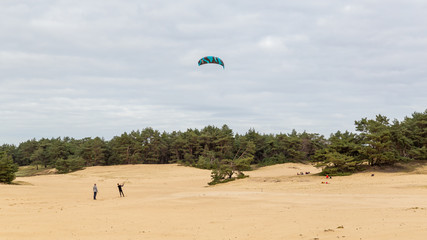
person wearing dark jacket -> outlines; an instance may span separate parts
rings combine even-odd
[[[125,197],[123,192],[122,188],[124,185],[124,183],[120,185],[118,182],[117,184],[120,196],[121,198],[122,196]]]

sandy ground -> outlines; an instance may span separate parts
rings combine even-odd
[[[138,239],[216,239],[349,239],[421,239],[427,239],[427,165],[408,173],[388,173],[376,172],[374,178],[368,172],[346,177],[335,177],[329,181],[323,177],[311,175],[297,176],[297,172],[303,171],[318,172],[313,166],[297,164],[284,164],[262,168],[248,173],[249,178],[214,186],[206,186],[210,179],[210,171],[174,165],[135,165],[100,167],[93,167],[67,175],[49,175],[15,179],[21,185],[0,185],[0,240],[30,239],[34,240],[65,239],[101,239],[105,240]],[[116,185],[125,181],[124,192],[127,196],[120,199]],[[92,186],[96,182],[99,189],[98,200],[92,200]]]

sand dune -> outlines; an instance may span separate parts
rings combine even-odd
[[[319,171],[311,166],[299,164],[284,164],[259,169],[248,173],[249,178],[214,186],[206,186],[210,179],[210,171],[174,165],[136,165],[93,167],[66,175],[49,175],[15,179],[21,185],[0,185],[0,240],[32,239],[36,240],[63,239],[179,239],[358,239],[427,239],[427,167],[421,167],[409,173],[390,173],[376,172],[373,178],[366,172],[347,177],[335,177],[329,180],[313,175],[296,176],[296,172],[307,171],[314,173]],[[95,182],[99,187],[98,201],[92,200],[92,186]],[[124,191],[126,197],[120,199],[116,185],[125,182]]]

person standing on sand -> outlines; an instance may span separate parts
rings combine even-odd
[[[93,199],[96,200],[96,196],[98,191],[96,184],[94,184],[93,189],[93,194],[94,192]]]
[[[120,197],[123,197],[121,196],[125,197],[123,192],[122,188],[124,185],[124,183],[120,185],[118,182],[117,184],[119,191]]]

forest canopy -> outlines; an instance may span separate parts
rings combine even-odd
[[[68,137],[33,139],[23,142],[18,145],[5,144],[0,147],[0,151],[4,164],[9,166],[12,162],[20,166],[32,165],[46,167],[55,167],[64,173],[90,166],[128,164],[160,164],[177,163],[201,168],[217,170],[228,166],[237,174],[241,174],[241,170],[247,170],[254,165],[263,166],[288,162],[315,162],[324,168],[324,173],[342,175],[362,170],[367,166],[382,166],[417,160],[427,160],[427,110],[422,113],[415,112],[409,117],[405,117],[403,121],[392,120],[382,115],[377,115],[375,119],[364,118],[355,122],[356,133],[339,131],[332,134],[327,138],[316,133],[298,132],[294,130],[290,133],[270,134],[262,134],[253,129],[248,130],[245,134],[235,134],[226,124],[221,127],[207,126],[202,129],[187,129],[186,131],[160,132],[149,127],[116,136],[109,141],[99,137],[78,139]]]

